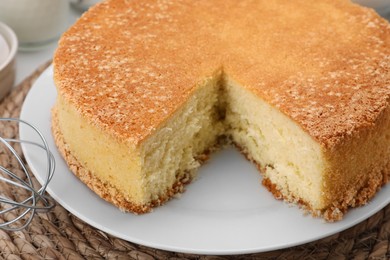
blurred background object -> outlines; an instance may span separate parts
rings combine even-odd
[[[351,1],[360,4],[364,6],[370,7],[376,10],[380,15],[386,17],[389,21],[390,17],[390,0],[353,0]]]
[[[68,25],[69,7],[69,0],[0,0],[0,20],[6,24],[14,30],[19,40],[19,48],[22,50],[31,50],[38,49],[54,41],[58,40],[59,36],[65,31]]]
[[[87,10],[93,5],[99,2],[101,2],[101,0],[70,0],[72,7],[73,7],[78,10],[83,12]]]
[[[15,34],[10,27],[0,21],[0,100],[2,100],[5,95],[9,93],[14,84],[16,73],[15,59],[17,51],[18,43],[17,38]]]

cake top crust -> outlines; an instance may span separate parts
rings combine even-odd
[[[150,135],[178,109],[183,105],[199,84],[222,69],[227,76],[274,106],[295,121],[325,148],[332,148],[345,137],[376,122],[390,102],[390,25],[372,10],[341,0],[308,1],[304,0],[287,1],[281,0],[215,0],[211,1],[169,0],[108,0],[90,9],[61,37],[54,58],[54,79],[59,94],[74,106],[89,121],[120,139],[138,145]]]

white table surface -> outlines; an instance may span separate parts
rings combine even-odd
[[[51,59],[55,50],[57,46],[57,42],[53,42],[53,43],[40,50],[27,52],[25,51],[18,51],[16,58],[16,73],[15,86],[37,69],[40,65]],[[71,8],[71,11],[69,15],[69,26],[71,26],[82,13]],[[379,5],[380,3],[383,7],[383,2],[390,1],[390,0],[375,0],[374,2],[366,0],[353,0],[355,1],[364,4],[370,3]],[[387,4],[385,11],[382,7],[378,12],[383,15],[390,21],[390,8]],[[377,7],[376,5],[372,7]]]

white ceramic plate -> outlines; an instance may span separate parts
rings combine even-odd
[[[358,223],[369,217],[390,203],[390,185],[384,187],[369,204],[363,207],[351,210],[342,221],[335,223],[326,223],[322,220],[306,216],[297,207],[275,200],[269,192],[260,184],[261,178],[255,167],[234,149],[228,149],[213,155],[211,160],[200,169],[198,179],[188,186],[186,192],[178,199],[173,199],[165,205],[156,209],[151,213],[138,216],[128,213],[123,213],[113,206],[98,197],[74,176],[56,150],[50,130],[50,111],[55,101],[56,93],[52,77],[52,69],[50,66],[38,79],[27,96],[22,109],[21,118],[37,126],[46,138],[56,160],[56,169],[54,177],[48,187],[48,191],[54,199],[73,214],[93,226],[110,234],[129,241],[156,248],[180,252],[204,254],[238,254],[267,251],[294,246],[322,238],[341,231]],[[23,146],[23,150],[27,160],[38,180],[42,181],[45,177],[45,155],[35,147]],[[21,124],[20,133],[21,139],[38,140],[36,136],[25,126]]]

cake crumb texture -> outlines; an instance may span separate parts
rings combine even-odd
[[[187,172],[178,178],[176,180],[172,186],[167,188],[159,197],[146,203],[138,204],[128,199],[125,193],[119,190],[114,186],[98,177],[74,157],[64,139],[58,124],[57,112],[53,108],[52,115],[52,130],[56,144],[61,154],[66,161],[68,166],[73,173],[85,184],[93,191],[103,199],[111,203],[116,206],[121,210],[125,212],[131,212],[135,214],[141,214],[151,212],[154,207],[161,206],[174,196],[183,192],[186,184],[190,183],[193,177],[193,173]]]

